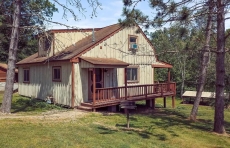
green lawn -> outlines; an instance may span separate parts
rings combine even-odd
[[[184,148],[188,147],[195,148],[202,148],[207,147],[209,148],[230,147],[230,138],[228,135],[222,136],[216,134],[212,132],[214,110],[210,107],[204,106],[199,107],[198,122],[190,122],[187,118],[191,110],[192,105],[179,105],[180,100],[177,100],[175,109],[171,109],[171,99],[168,99],[166,109],[160,108],[154,110],[139,110],[135,111],[131,114],[130,129],[125,128],[126,126],[126,118],[124,114],[118,113],[108,113],[104,112],[100,113],[89,113],[82,117],[66,120],[61,119],[53,120],[27,119],[29,118],[13,119],[0,119],[0,128],[1,134],[0,143],[0,147],[70,147],[84,147],[89,148],[94,147],[98,148],[102,147],[105,148],[109,147],[113,148],[126,148],[133,147],[142,148],[146,147],[173,148]],[[226,128],[227,132],[230,133],[230,110],[225,111]],[[157,99],[158,106],[162,105],[162,99]],[[23,114],[30,114],[29,110]],[[20,97],[16,95],[14,98]],[[32,112],[36,112],[35,108]],[[21,111],[16,112],[21,114]]]
[[[28,115],[29,114],[38,114],[42,112],[54,109],[62,110],[64,109],[59,106],[53,105],[52,104],[48,104],[45,102],[40,100],[34,99],[29,98],[21,96],[16,93],[13,96],[12,104],[11,113],[24,114]],[[0,106],[2,103],[3,97],[3,93],[5,92],[0,92]]]

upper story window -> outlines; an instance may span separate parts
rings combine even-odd
[[[54,66],[52,69],[52,80],[55,81],[61,81],[61,67],[59,66]]]
[[[133,35],[129,35],[129,50],[134,49],[136,49],[137,51],[138,45],[138,37]]]
[[[130,82],[133,83],[131,82],[135,83],[139,82],[139,67],[137,66],[131,66],[127,68],[127,82]]]
[[[25,68],[24,70],[23,68],[23,82],[25,83],[29,83],[30,81],[30,72],[29,68]]]

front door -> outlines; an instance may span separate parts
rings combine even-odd
[[[104,84],[103,79],[104,81],[103,76],[103,68],[95,68],[96,82],[96,88],[103,88],[103,82]],[[89,97],[90,102],[93,98],[93,70],[89,70],[89,93],[88,97],[89,95]],[[100,92],[96,91],[96,100],[98,96],[98,93]]]

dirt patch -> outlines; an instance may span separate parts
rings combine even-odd
[[[36,119],[45,120],[43,119],[50,120],[65,119],[69,119],[71,120],[82,117],[88,114],[89,112],[82,111],[77,109],[73,109],[75,110],[66,111],[58,110],[53,110],[49,111],[36,115],[30,115],[14,114],[0,114],[0,120],[5,119]]]

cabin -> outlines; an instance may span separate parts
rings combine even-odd
[[[137,33],[137,29],[141,30],[138,25],[128,28],[124,28],[118,24],[114,24],[103,28],[87,29],[61,29],[51,30],[39,37],[38,52],[18,62],[17,64],[19,72],[19,86],[18,91],[20,95],[36,98],[45,99],[49,96],[53,98],[54,103],[65,105],[74,108],[89,108],[95,111],[97,108],[106,107],[113,107],[120,104],[121,100],[130,100],[135,101],[146,100],[146,104],[155,108],[155,98],[162,97],[166,106],[166,97],[172,99],[172,106],[174,106],[176,84],[170,80],[170,71],[172,65],[158,60],[153,46],[142,30]],[[154,68],[168,68],[168,79],[163,83],[154,83]]]
[[[3,63],[0,63],[0,91],[4,91],[5,89],[5,85],[7,73],[7,64]],[[15,73],[15,83],[17,83],[18,79],[18,71],[16,68]],[[17,85],[14,86],[14,92],[17,88]]]
[[[7,70],[7,64],[3,63],[0,63],[0,82],[6,82]],[[16,68],[15,73],[15,82],[19,81],[18,80],[18,71]]]

